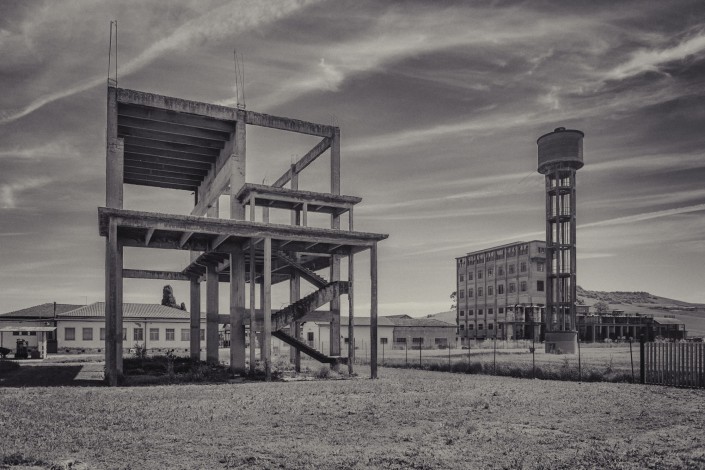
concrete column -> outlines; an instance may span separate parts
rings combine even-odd
[[[117,236],[117,224],[116,220],[110,220],[106,244],[105,309],[106,334],[105,339],[106,375],[111,386],[118,385],[118,378],[122,373],[122,296],[123,283],[122,278],[123,251]]]
[[[289,300],[291,305],[300,299],[300,286],[301,284],[299,272],[292,268],[292,274],[290,278],[290,291]],[[295,371],[300,373],[301,367],[301,353],[296,347],[290,346],[290,362],[294,364]],[[295,172],[295,165],[291,164],[291,190],[298,190],[298,173]],[[296,320],[289,326],[291,336],[300,339],[300,323]],[[301,212],[297,210],[291,212],[291,225],[297,226],[301,225]],[[299,261],[299,256],[297,253],[296,260]]]
[[[376,243],[370,247],[370,269],[371,285],[370,326],[370,357],[371,379],[377,379],[377,367],[378,317],[378,284],[377,261],[377,245]]]
[[[255,280],[256,276],[256,249],[253,238],[250,242],[249,258],[250,268],[249,272],[250,288],[250,326],[249,363],[249,369],[251,373],[255,373],[256,351],[256,328],[255,324],[256,302],[256,284]]]
[[[246,280],[245,271],[245,254],[241,248],[234,248],[230,255],[230,275],[231,279],[230,288],[230,320],[231,328],[230,361],[232,371],[238,373],[245,373],[246,367],[246,350],[244,320],[246,304],[245,299]]]
[[[272,327],[271,322],[271,272],[272,266],[271,262],[272,252],[272,241],[270,237],[266,237],[264,241],[263,280],[264,302],[262,306],[264,318],[263,319],[263,360],[265,371],[265,381],[271,381],[271,331]]]
[[[355,324],[354,319],[354,297],[353,293],[354,285],[354,255],[351,253],[348,258],[348,280],[349,284],[348,297],[349,304],[348,327],[348,373],[352,376],[355,356],[355,337],[354,328]],[[349,222],[352,224],[352,218]]]
[[[206,275],[206,361],[209,363],[219,363],[219,345],[218,328],[219,306],[219,277],[214,266],[208,265]],[[232,335],[232,324],[231,326],[231,337]]]
[[[336,127],[331,142],[330,150],[331,152],[331,194],[340,195],[340,130]],[[330,332],[330,347],[329,352],[331,356],[340,356],[340,299],[336,298],[330,302],[331,315]],[[331,282],[340,281],[340,256],[334,254],[331,258],[330,277]],[[340,219],[338,215],[331,216],[331,229],[340,230]]]
[[[200,350],[201,346],[200,341],[200,324],[201,326],[200,314],[201,301],[200,294],[200,281],[192,279],[190,282],[190,357],[192,361],[200,361]]]

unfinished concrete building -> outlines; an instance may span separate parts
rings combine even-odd
[[[347,358],[340,355],[340,296],[347,295],[350,338],[354,336],[354,305],[353,301],[354,255],[367,250],[370,256],[371,378],[377,377],[377,243],[388,235],[353,231],[353,208],[361,198],[340,195],[340,128],[239,109],[108,86],[107,101],[106,206],[98,208],[100,235],[106,237],[106,334],[105,338],[106,376],[111,385],[117,384],[122,370],[123,343],[122,336],[123,277],[190,282],[190,355],[198,360],[200,348],[201,284],[206,283],[206,360],[218,361],[218,324],[230,323],[230,368],[235,372],[246,372],[246,327],[260,335],[265,374],[270,377],[270,336],[282,339],[294,348],[297,367],[301,351],[333,366],[346,361],[351,372],[355,351],[350,340]],[[320,142],[289,168],[271,185],[246,183],[246,126],[256,126],[321,137]],[[123,187],[126,183],[195,192],[195,201],[190,216],[130,210],[123,207]],[[124,268],[123,249],[190,250],[192,263],[180,272]],[[299,340],[297,320],[327,303],[331,306],[330,353],[326,357]],[[330,193],[300,190],[298,174],[328,150],[330,157]],[[271,301],[272,284],[289,282],[290,305],[273,312]],[[218,310],[219,285],[226,285],[230,293],[230,314],[222,315]],[[290,211],[290,225],[269,223],[270,207]],[[329,214],[331,227],[309,227],[307,219],[309,213]],[[230,200],[230,218],[219,218],[218,199],[227,194]],[[250,341],[249,353],[250,369],[255,364],[255,341]],[[303,280],[315,287],[312,293],[301,298]],[[341,278],[341,258],[348,257],[346,280]],[[328,279],[319,273],[325,269]]]

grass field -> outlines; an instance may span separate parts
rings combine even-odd
[[[705,464],[705,391],[624,384],[558,382],[381,368],[379,381],[360,378],[346,380],[139,387],[123,388],[69,387],[0,388],[0,423],[4,432],[0,444],[0,468],[50,468],[53,463],[72,462],[72,468],[193,469],[234,468],[354,468],[423,469],[514,468],[541,469],[578,468],[703,468]],[[362,377],[370,372],[360,365],[358,371]]]

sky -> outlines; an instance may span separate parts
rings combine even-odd
[[[577,281],[584,289],[636,291],[705,304],[705,3],[698,1],[400,1],[196,0],[145,2],[136,0],[78,1],[3,0],[0,9],[0,313],[46,302],[85,304],[104,299],[104,239],[98,235],[97,207],[105,205],[105,124],[110,20],[118,20],[118,86],[229,106],[236,105],[234,49],[243,57],[245,104],[249,110],[341,126],[342,193],[364,198],[355,210],[355,230],[390,234],[379,246],[379,313],[419,316],[450,309],[455,283],[455,258],[472,251],[510,242],[545,238],[543,177],[537,173],[536,138],[560,126],[584,131],[584,166],[577,174]],[[248,131],[247,182],[270,184],[318,141],[314,138],[249,127]],[[189,214],[194,198],[189,192],[125,186],[125,209]],[[162,250],[126,249],[125,268],[181,269],[188,263],[187,253]],[[160,302],[163,281],[125,280],[125,302]],[[356,256],[356,316],[369,308],[369,256]],[[324,155],[301,175],[300,189],[327,191],[327,160]],[[174,282],[176,300],[188,304],[188,284]],[[287,303],[280,285],[274,294],[273,308]],[[229,302],[221,287],[221,310]]]

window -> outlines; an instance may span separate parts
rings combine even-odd
[[[483,309],[478,309],[478,316],[484,315],[483,314]]]
[[[510,283],[508,292],[511,293],[515,293],[516,291],[516,284],[514,283]]]
[[[488,286],[487,288],[487,292],[488,296],[492,296],[494,292],[493,287],[494,286]]]
[[[13,331],[13,336],[20,336],[20,332],[18,331]]]
[[[459,330],[462,331],[464,330],[464,324],[460,324],[459,326]]]
[[[174,341],[175,339],[175,329],[173,328],[167,328],[165,331],[165,340],[168,341]]]
[[[538,262],[537,265],[537,271],[540,272],[544,272],[545,270],[545,264],[541,262]]]
[[[474,330],[474,326],[473,324],[469,324],[468,326],[468,330],[470,331]]]
[[[538,249],[538,253],[543,254],[541,253],[545,253],[545,247],[543,247],[539,246]]]
[[[499,268],[498,266],[497,275],[500,276],[504,276],[504,267],[500,266]]]
[[[471,288],[469,289],[468,290],[468,298],[473,298],[474,294],[474,290]]]
[[[478,326],[478,330],[483,330],[484,328],[483,324],[481,323],[479,323]]]
[[[499,295],[504,294],[504,286],[503,284],[499,284],[497,287],[497,294]]]
[[[463,299],[464,297],[465,292],[464,290],[460,290],[459,293],[459,298]]]
[[[200,329],[200,339],[201,341],[205,341],[205,329]]]
[[[142,328],[134,328],[133,331],[133,340],[136,341],[143,341],[144,339],[144,329]]]
[[[478,297],[482,297],[483,295],[483,288],[479,287],[477,291],[477,295]]]
[[[488,315],[493,315],[494,313],[494,312],[493,308],[488,308]]]
[[[464,316],[464,312],[462,309],[459,314],[459,316]]]
[[[521,262],[520,265],[520,272],[526,272],[527,268],[527,266],[526,262]]]
[[[465,275],[461,274],[459,276],[459,282],[463,282],[464,280],[464,276]]]
[[[380,339],[380,343],[384,345],[388,344],[388,338],[384,337],[383,337],[381,338]]]
[[[150,328],[149,331],[149,339],[152,341],[158,341],[159,339],[159,329],[157,328]]]
[[[190,329],[183,328],[179,331],[181,331],[181,341],[190,341]]]
[[[434,338],[434,344],[437,346],[447,346],[448,342],[448,339],[446,338]]]
[[[468,316],[470,316],[474,315],[474,310],[472,309],[471,308],[468,312]]]
[[[537,291],[542,292],[544,291],[544,281],[539,280],[538,282],[537,280]]]
[[[105,340],[105,328],[100,328],[99,331],[99,336],[101,341]]]
[[[413,338],[412,339],[412,343],[417,344],[422,344],[423,342],[423,337],[415,337]]]
[[[122,339],[123,341],[127,341],[127,328],[123,328],[122,337],[123,335]]]
[[[473,272],[468,272],[468,278],[469,282],[471,280],[473,280]]]
[[[477,274],[477,279],[481,279],[483,278],[483,274],[482,271],[478,271]]]
[[[494,275],[494,271],[493,268],[489,268],[488,267],[487,272],[488,277],[492,277]]]
[[[504,314],[504,307],[499,307],[498,312],[500,314]]]
[[[406,344],[406,338],[404,337],[399,337],[395,339],[396,343],[405,344]],[[461,324],[461,328],[462,330],[462,326]]]
[[[66,341],[74,341],[75,339],[75,328],[71,327],[66,327],[64,337]]]
[[[515,273],[515,268],[514,264],[510,264],[508,267],[508,274],[512,275],[513,274]]]
[[[92,341],[93,339],[93,328],[82,328],[82,339],[85,341]]]
[[[488,330],[493,330],[493,323],[489,323],[487,326]]]
[[[314,341],[314,333],[312,332],[308,332],[307,335],[307,340],[310,341]]]
[[[526,281],[522,281],[521,280],[520,287],[521,292],[526,292],[527,290],[527,283]]]

